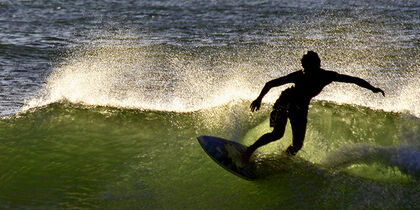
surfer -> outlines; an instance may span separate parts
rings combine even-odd
[[[286,154],[290,155],[294,155],[302,148],[306,130],[308,112],[310,100],[321,92],[323,88],[333,82],[338,82],[353,83],[359,86],[370,90],[376,93],[381,93],[385,96],[384,90],[373,86],[363,79],[342,74],[332,71],[328,71],[321,68],[321,62],[318,54],[312,51],[309,51],[302,57],[301,62],[303,69],[289,74],[285,76],[272,80],[266,83],[258,97],[251,103],[250,107],[252,112],[256,111],[260,109],[262,98],[268,93],[271,88],[283,85],[289,83],[294,83],[293,86],[283,91],[273,106],[273,110],[270,115],[270,127],[273,127],[273,131],[262,136],[253,144],[248,147],[243,155],[244,160],[248,161],[255,150],[260,147],[283,137],[286,128],[287,118],[289,118],[291,125],[293,138],[292,143],[286,150]]]

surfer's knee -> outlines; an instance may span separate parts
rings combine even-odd
[[[275,140],[281,139],[283,137],[284,133],[284,129],[277,129],[275,128],[271,133],[271,138]]]
[[[278,133],[275,132],[271,133],[271,135],[273,140],[278,140],[282,138],[283,137],[283,133]]]

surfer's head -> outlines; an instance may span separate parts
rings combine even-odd
[[[319,57],[317,53],[313,51],[308,51],[307,54],[303,55],[303,56],[301,60],[302,67],[306,70],[319,69],[321,65],[321,62]]]

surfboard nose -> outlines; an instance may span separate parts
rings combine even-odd
[[[225,139],[217,137],[209,136],[199,136],[197,138],[200,144],[206,153],[218,164],[230,172],[240,177],[248,180],[252,180],[256,179],[256,175],[253,167],[242,162],[241,157],[241,153],[247,148],[242,144]]]
[[[208,141],[204,140],[209,137],[207,136],[200,136],[198,137],[197,138],[198,141],[202,147],[208,147],[208,142],[207,144]]]

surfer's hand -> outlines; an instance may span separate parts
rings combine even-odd
[[[261,100],[257,99],[253,101],[250,106],[252,112],[259,110],[261,105]]]
[[[378,88],[376,88],[372,91],[375,93],[376,93],[380,92],[385,98],[385,93],[382,89]]]

